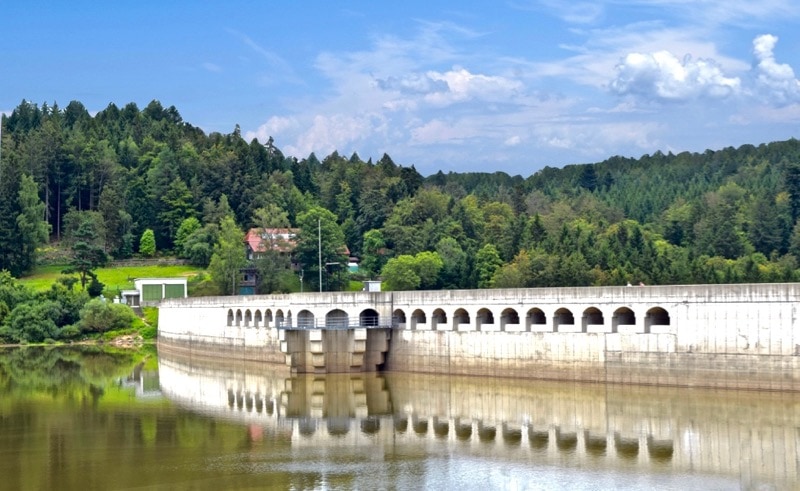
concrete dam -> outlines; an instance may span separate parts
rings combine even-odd
[[[390,371],[658,385],[693,386],[771,390],[800,390],[800,333],[797,329],[797,307],[800,296],[799,284],[740,284],[720,285],[550,288],[389,292],[340,292],[175,299],[163,301],[159,311],[159,349],[167,353],[212,355],[228,359],[262,362],[289,373],[341,373]]]

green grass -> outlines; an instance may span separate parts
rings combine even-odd
[[[190,277],[204,272],[204,270],[195,266],[185,265],[153,265],[151,266],[137,266],[106,268],[100,268],[95,271],[99,281],[105,285],[105,294],[115,296],[118,290],[134,289],[133,279],[137,278],[160,277]],[[61,271],[67,267],[66,265],[49,265],[36,268],[33,274],[19,279],[20,283],[37,291],[46,291],[61,275]]]

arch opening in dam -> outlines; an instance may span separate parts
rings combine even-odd
[[[531,307],[523,311],[525,323],[521,323],[520,307],[508,306],[469,306],[454,304],[450,306],[431,306],[429,312],[422,308],[395,307],[390,313],[374,308],[340,308],[335,306],[310,308],[298,306],[295,324],[292,320],[291,309],[283,309],[276,306],[273,325],[273,310],[269,308],[227,308],[227,320],[224,325],[228,327],[239,327],[292,329],[325,328],[333,329],[355,327],[442,331],[530,332],[574,332],[576,324],[574,309],[563,305],[551,309],[549,314],[541,307]],[[599,306],[591,305],[582,309],[578,332],[604,331],[611,333],[619,332],[620,326],[636,326],[638,316],[630,306],[621,306],[607,313]],[[671,326],[670,312],[662,306],[652,306],[642,314],[645,321],[639,332],[648,333],[654,326]],[[544,330],[550,318],[550,329]],[[350,320],[354,318],[358,319],[355,323]]]

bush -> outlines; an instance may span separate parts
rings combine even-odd
[[[0,344],[9,343],[13,343],[18,341],[17,337],[12,333],[11,329],[7,326],[0,326]]]
[[[81,332],[80,328],[76,325],[71,325],[65,326],[59,330],[58,334],[58,338],[61,339],[67,340],[76,338],[80,336]]]
[[[141,335],[143,339],[148,340],[152,340],[156,339],[157,335],[157,328],[154,326],[145,326],[139,330],[139,334]]]
[[[93,277],[87,289],[89,296],[93,298],[100,296],[103,292],[105,286],[102,282],[98,281],[96,277]]]
[[[98,332],[100,333],[112,330],[117,330],[129,328],[133,325],[137,318],[131,308],[126,305],[120,304],[110,303],[100,299],[93,299],[87,303],[80,312],[80,318],[79,325],[82,332]]]
[[[9,334],[14,342],[22,342],[39,343],[49,339],[55,338],[58,332],[58,328],[54,319],[58,319],[62,314],[62,308],[58,303],[48,300],[35,304],[27,303],[19,305],[12,310],[8,317]]]

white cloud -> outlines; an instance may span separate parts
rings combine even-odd
[[[265,123],[259,126],[256,131],[249,131],[244,134],[247,141],[257,138],[260,142],[265,142],[271,137],[276,137],[283,134],[289,130],[299,127],[298,121],[294,118],[273,116]]]
[[[611,92],[621,96],[630,95],[646,100],[671,101],[683,101],[704,98],[718,99],[734,95],[757,98],[764,102],[780,105],[800,102],[800,83],[790,65],[777,62],[773,51],[778,40],[776,36],[765,34],[753,39],[753,53],[756,61],[748,74],[743,73],[744,78],[726,75],[720,65],[713,59],[700,58],[695,60],[688,55],[682,60],[666,50],[647,53],[635,52],[625,55],[616,66],[616,74],[609,84]]]
[[[222,71],[222,68],[218,65],[210,62],[206,62],[202,64],[202,66],[205,70],[218,73]]]
[[[385,79],[379,79],[376,81],[379,88],[383,90],[392,90],[407,94],[423,94],[436,91],[443,91],[447,90],[447,85],[446,81],[440,79],[436,80],[428,74],[413,73],[405,76],[399,77],[392,76]]]
[[[440,119],[434,119],[426,123],[415,127],[410,130],[410,143],[416,145],[430,145],[446,143],[450,144],[455,143],[460,143],[468,139],[480,136],[477,129],[471,126],[466,125],[462,122],[444,121]]]
[[[800,102],[800,83],[795,76],[794,70],[787,64],[777,63],[773,51],[778,40],[776,36],[765,34],[755,38],[753,42],[753,50],[756,61],[755,72],[756,88],[760,97],[778,104]]]
[[[573,122],[566,122],[562,124],[540,125],[534,129],[535,136],[543,146],[557,149],[570,150],[594,158],[605,158],[615,153],[615,149],[621,148],[636,149],[644,152],[654,148],[658,148],[658,142],[655,136],[663,129],[659,123],[636,121],[611,123],[603,121],[590,121],[585,123]]]
[[[437,106],[444,106],[454,103],[473,99],[487,101],[506,101],[524,88],[520,82],[502,77],[479,74],[473,74],[462,68],[456,68],[444,73],[430,71],[426,75],[435,82],[445,82],[447,90],[436,90],[426,95],[425,100]]]
[[[307,156],[312,152],[316,152],[323,156],[336,151],[344,152],[348,150],[348,146],[371,136],[373,131],[373,122],[369,116],[352,116],[338,114],[330,116],[320,115],[315,116],[310,126],[298,136],[295,144],[286,147],[288,154],[303,157]]]
[[[742,84],[738,77],[728,77],[724,75],[721,68],[714,60],[700,59],[694,60],[688,56],[681,60],[666,50],[652,53],[630,53],[616,66],[617,76],[609,85],[612,91],[620,95],[633,95],[656,99],[681,101],[703,97],[723,98],[738,93]]]

